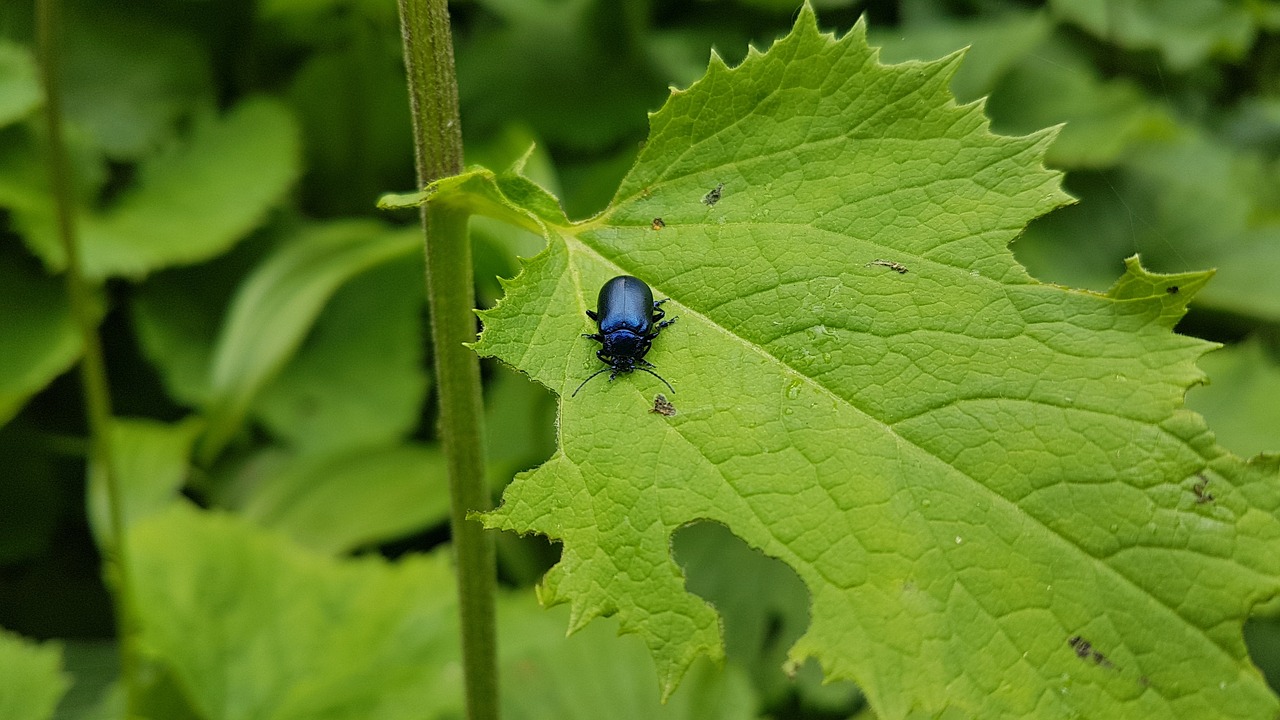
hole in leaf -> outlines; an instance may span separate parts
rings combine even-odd
[[[1253,662],[1262,672],[1272,690],[1280,694],[1280,616],[1273,614],[1269,616],[1256,616],[1249,619],[1244,626],[1244,639]],[[1275,603],[1268,603],[1269,609],[1274,610]]]
[[[790,717],[816,718],[848,716],[862,705],[862,696],[855,684],[846,681],[823,685],[821,669],[813,658],[806,661],[793,678],[782,670],[789,648],[801,637],[810,623],[808,590],[797,573],[785,563],[754,549],[721,524],[702,520],[680,528],[672,536],[673,556],[686,575],[686,589],[713,604],[722,619],[727,659],[747,669],[769,712]]]

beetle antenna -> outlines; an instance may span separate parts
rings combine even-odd
[[[643,371],[657,378],[665,384],[671,392],[673,394],[675,394],[674,388],[670,385],[671,384],[655,372],[644,367],[636,366],[635,369]]]
[[[607,366],[594,373],[581,383],[571,396],[571,397],[575,397],[585,384],[595,377],[612,369],[611,367]]]

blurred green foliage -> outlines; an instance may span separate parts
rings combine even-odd
[[[445,479],[437,448],[414,215],[386,217],[373,209],[380,192],[413,187],[412,150],[395,6],[388,0],[139,0],[125,4],[68,1],[60,58],[86,272],[103,283],[97,298],[119,426],[115,440],[132,485],[128,503],[150,592],[142,600],[149,657],[158,667],[147,701],[167,717],[239,717],[227,707],[289,702],[263,679],[252,698],[219,694],[233,667],[220,645],[187,643],[182,630],[216,618],[253,637],[267,617],[290,621],[257,641],[295,653],[342,652],[383,618],[414,618],[423,643],[402,649],[413,672],[448,671],[453,640],[430,641],[433,618],[453,596],[448,580],[430,583],[414,567],[449,575],[438,559],[350,560],[351,553],[415,556],[445,540]],[[1155,271],[1219,268],[1179,329],[1234,346],[1204,361],[1213,383],[1188,395],[1230,449],[1280,451],[1280,40],[1280,4],[1272,0],[1026,0],[815,1],[823,25],[847,29],[864,12],[886,61],[936,57],[970,47],[952,88],[962,103],[983,98],[997,132],[1016,134],[1066,122],[1049,155],[1080,202],[1036,221],[1013,248],[1041,280],[1101,290],[1116,280],[1133,252]],[[104,718],[120,701],[95,640],[113,631],[90,521],[97,511],[75,364],[81,349],[57,275],[65,263],[54,237],[28,3],[5,3],[0,18],[0,626],[32,637],[73,640],[64,660],[74,683],[59,716]],[[560,195],[571,218],[586,218],[604,207],[647,136],[646,113],[703,73],[711,47],[732,65],[790,28],[795,0],[472,0],[452,4],[467,161],[502,168],[537,143],[525,173]],[[717,706],[729,716],[840,717],[860,707],[855,689],[820,687],[811,671],[783,676],[778,658],[806,620],[805,594],[778,578],[775,592],[750,594],[722,579],[728,565],[757,579],[780,573],[725,532],[676,538],[691,588],[720,605],[729,635],[729,675],[699,670],[681,707]],[[514,674],[541,682],[539,699],[512,717],[591,716],[581,678],[596,670],[652,700],[658,692],[648,660],[564,648],[558,630],[517,636],[505,626],[503,639],[523,648]],[[511,371],[485,366],[490,462],[494,490],[554,450],[554,397]],[[1,637],[0,677],[3,716],[45,718],[63,686],[54,647]],[[542,245],[538,237],[478,219],[473,225],[478,293],[487,306],[502,292],[496,282]],[[499,539],[501,573],[513,585],[526,589],[554,559],[554,550],[532,539]],[[317,683],[375,672],[350,656],[296,665],[298,682]],[[1273,683],[1280,674],[1280,624],[1260,618],[1246,633]],[[182,595],[223,574],[246,594],[235,606]],[[365,717],[375,700],[343,693],[343,680],[332,687],[332,717]],[[399,597],[344,594],[362,574],[409,586]],[[255,567],[283,588],[272,593],[229,567]],[[339,644],[330,626],[347,611],[363,618]],[[290,604],[311,593],[322,612],[298,615]],[[435,717],[455,716],[457,698],[444,698]],[[386,698],[379,717],[402,717]],[[326,592],[352,607],[325,606]]]

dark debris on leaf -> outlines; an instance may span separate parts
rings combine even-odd
[[[1096,664],[1102,667],[1113,667],[1113,665],[1105,655],[1095,649],[1089,641],[1076,634],[1067,641],[1072,648],[1077,656],[1082,659],[1091,660]]]
[[[1192,486],[1192,490],[1196,497],[1197,504],[1206,504],[1215,500],[1214,495],[1208,492],[1209,478],[1203,473],[1197,473],[1196,477],[1198,478],[1197,482]]]
[[[867,267],[876,266],[886,267],[891,269],[899,274],[905,274],[908,272],[908,268],[900,263],[893,261],[881,259],[876,259],[866,264]]]
[[[703,203],[709,206],[713,206],[718,203],[722,196],[722,192],[724,187],[724,183],[718,183],[715,187],[706,194],[702,200]]]
[[[675,416],[677,412],[675,407],[667,398],[664,394],[659,393],[655,395],[653,406],[649,412],[662,415],[666,417],[671,417]]]

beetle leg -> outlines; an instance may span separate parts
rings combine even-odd
[[[593,321],[598,321],[598,316],[596,312],[591,310],[586,310],[586,315]]]
[[[594,340],[598,342],[603,342],[603,338],[597,333],[595,334],[582,334],[582,337]]]
[[[679,318],[677,316],[667,320],[665,320],[656,324],[656,329],[654,334],[656,335],[656,331],[669,326],[675,322]],[[656,317],[654,319],[656,320],[661,319]]]

